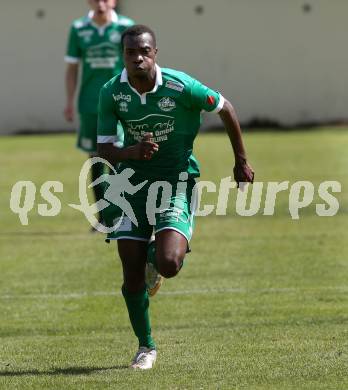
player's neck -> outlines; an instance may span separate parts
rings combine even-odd
[[[152,91],[154,89],[156,82],[156,69],[154,68],[148,75],[140,76],[129,76],[129,82],[133,88],[135,88],[139,94],[141,94]]]
[[[111,22],[112,18],[112,11],[110,11],[104,14],[99,14],[95,12],[94,13],[92,18],[93,22],[99,26],[102,26],[106,24]]]

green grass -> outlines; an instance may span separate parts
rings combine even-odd
[[[179,276],[166,282],[160,292],[151,303],[152,324],[159,355],[155,370],[148,372],[133,372],[126,368],[138,346],[129,325],[124,303],[119,292],[122,281],[121,269],[114,245],[104,244],[102,235],[88,235],[89,227],[82,214],[68,207],[68,203],[78,203],[78,174],[85,157],[73,148],[74,136],[2,137],[0,144],[0,227],[0,389],[198,389],[348,389],[348,262],[348,191],[348,130],[327,128],[317,131],[282,133],[253,133],[245,136],[248,153],[258,181],[309,180],[316,185],[325,180],[339,180],[342,184],[342,194],[336,194],[340,202],[340,212],[332,218],[317,217],[314,204],[321,199],[316,195],[312,206],[300,211],[300,220],[292,220],[288,210],[288,192],[279,196],[274,217],[265,217],[261,211],[251,218],[237,216],[235,212],[236,190],[231,191],[227,216],[197,218],[192,247],[193,251]],[[218,181],[231,174],[233,160],[227,138],[223,134],[199,136],[195,149],[202,165],[202,179]],[[18,216],[9,210],[9,198],[12,186],[17,180],[32,180],[38,187],[35,209],[29,213],[29,227],[20,226]],[[42,202],[38,188],[47,180],[60,180],[64,185],[61,214],[53,218],[38,216],[37,204]],[[216,202],[217,195],[213,193],[203,198],[210,203]]]

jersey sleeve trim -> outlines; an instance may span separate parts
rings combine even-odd
[[[210,112],[213,113],[219,113],[222,109],[224,105],[225,101],[225,99],[220,93],[219,95],[219,102],[216,108],[212,111]]]
[[[106,143],[115,143],[119,141],[115,135],[108,136],[104,136],[98,135],[97,138],[97,143],[101,144]]]
[[[131,19],[122,15],[118,15],[118,24],[122,26],[127,27],[131,26],[135,24],[135,22]]]
[[[64,60],[66,63],[75,64],[79,62],[80,60],[80,58],[76,57],[69,56],[65,56],[64,59]]]

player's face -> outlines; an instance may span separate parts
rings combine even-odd
[[[92,10],[98,14],[101,15],[106,13],[115,7],[117,3],[117,0],[89,0],[89,3]]]
[[[157,49],[154,44],[152,37],[149,33],[144,33],[137,36],[126,36],[123,43],[124,47],[123,55],[124,59],[125,66],[129,75],[136,77],[146,76],[148,74],[154,69],[157,51]]]

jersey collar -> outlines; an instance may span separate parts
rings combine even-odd
[[[114,24],[115,23],[118,21],[118,17],[117,13],[113,10],[111,10],[111,20]],[[94,15],[94,11],[92,10],[90,10],[87,15],[88,19],[92,20],[92,19]]]
[[[87,17],[89,21],[90,24],[98,30],[99,34],[99,35],[103,35],[105,31],[106,28],[113,23],[117,23],[118,21],[118,17],[117,13],[113,10],[111,10],[111,21],[105,24],[100,26],[93,22],[94,11],[92,10],[91,9],[88,13]]]
[[[159,86],[162,86],[163,82],[162,72],[160,67],[157,64],[155,65],[156,69],[156,79],[154,87],[151,91],[141,94],[134,88],[130,85],[128,78],[128,74],[126,68],[124,68],[121,74],[120,82],[123,83],[128,83],[129,86],[133,92],[137,94],[140,98],[141,100],[141,104],[146,104],[146,95],[150,93],[154,93],[158,91]]]

